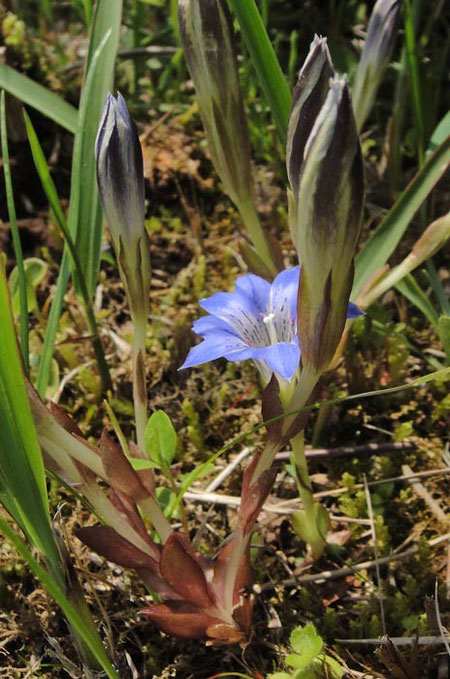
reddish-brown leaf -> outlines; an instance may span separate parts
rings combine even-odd
[[[213,601],[211,597],[204,573],[197,556],[192,549],[188,540],[185,536],[174,532],[169,537],[164,546],[160,563],[161,574],[169,585],[181,596],[187,601],[191,602],[201,608],[207,608],[213,606]]]
[[[148,617],[164,632],[176,637],[188,639],[202,639],[207,637],[207,629],[212,626],[221,624],[221,620],[208,615],[198,610],[196,607],[184,602],[167,602],[169,603],[156,605],[145,609],[141,612]]]
[[[80,528],[76,532],[77,537],[93,550],[113,562],[127,568],[143,569],[147,569],[153,572],[158,572],[158,565],[156,561],[136,547],[131,543],[117,533],[111,526],[101,525],[97,526]]]
[[[111,486],[121,491],[137,502],[141,501],[149,497],[149,493],[139,479],[128,460],[120,448],[104,430],[98,445],[98,449],[101,456],[106,478]]]

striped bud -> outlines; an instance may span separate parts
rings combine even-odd
[[[400,7],[400,0],[377,0],[371,15],[368,26],[367,35],[354,80],[352,96],[355,115],[358,130],[361,129],[372,108],[378,88],[384,72],[391,58],[396,39]]]
[[[178,7],[179,24],[185,58],[195,87],[200,113],[208,140],[212,159],[226,191],[236,205],[247,202],[251,196],[251,179],[250,148],[247,125],[239,83],[232,23],[227,5],[224,0],[179,0]]]
[[[327,44],[327,39],[316,36],[311,44],[309,53],[303,66],[300,71],[296,85],[293,92],[293,98],[288,127],[287,139],[286,158],[288,177],[294,194],[297,192],[301,165],[306,144],[316,119],[325,101],[328,94],[330,78],[334,77],[334,70]]]
[[[347,307],[353,279],[353,259],[356,245],[359,235],[364,189],[362,157],[346,80],[331,80],[326,98],[314,123],[304,148],[303,156],[298,158],[300,167],[295,169],[294,192],[294,209],[291,219],[294,225],[295,243],[301,267],[298,309],[298,331],[302,355],[302,363],[317,372],[323,371],[331,360],[341,337],[347,316]],[[297,122],[301,126],[301,116]]]
[[[150,281],[150,262],[149,243],[144,221],[145,213],[143,163],[142,151],[136,126],[130,116],[124,100],[120,94],[115,98],[109,93],[97,135],[95,153],[96,151],[97,179],[102,206],[111,232],[122,278],[133,315],[147,316]]]

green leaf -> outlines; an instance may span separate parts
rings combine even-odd
[[[176,452],[177,442],[177,435],[170,419],[163,411],[155,411],[148,420],[145,431],[145,446],[150,459],[154,462],[163,467],[170,467]]]
[[[165,516],[169,517],[175,516],[178,518],[180,512],[175,512],[176,494],[170,489],[166,487],[158,487],[156,491],[158,502]]]
[[[15,508],[14,517],[24,529],[32,541],[45,552],[45,545],[51,544],[46,487],[43,462],[26,393],[11,313],[8,291],[3,265],[0,264],[0,444],[0,485],[5,493],[8,493]]]
[[[245,42],[250,54],[266,99],[276,124],[280,139],[285,142],[291,105],[291,94],[272,45],[257,7],[255,0],[228,0],[239,22]]]
[[[70,206],[68,224],[69,230],[76,244],[88,290],[92,296],[96,286],[100,257],[100,250],[103,227],[103,219],[98,195],[94,149],[96,137],[107,94],[111,90],[120,31],[122,8],[122,0],[117,0],[113,3],[108,0],[99,0],[96,5],[86,65],[86,75],[80,99],[78,129],[75,136],[71,180]]]
[[[18,269],[18,278],[20,313],[20,330],[21,350],[26,373],[29,374],[29,335],[27,299],[26,280],[22,249],[16,214],[14,196],[11,175],[7,134],[6,116],[5,93],[2,89],[0,100],[0,125],[1,147],[5,183],[6,199],[12,237],[15,257]]]
[[[367,281],[377,270],[385,264],[397,246],[410,222],[436,184],[448,168],[450,161],[450,136],[431,154],[421,169],[402,193],[376,230],[359,253],[355,261],[355,275],[352,293],[352,299],[356,299]]]
[[[438,333],[445,352],[448,360],[450,363],[450,317],[443,315],[439,317],[438,328]]]
[[[268,675],[267,679],[292,679],[292,675],[284,672],[277,672]]]
[[[430,140],[427,152],[427,157],[450,135],[450,111],[448,111],[441,120],[436,127],[433,133]]]
[[[67,102],[62,99],[55,93],[6,65],[0,63],[0,88],[5,89],[9,93],[15,96],[24,103],[31,106],[63,127],[70,132],[75,133],[77,128],[78,114],[77,109]]]
[[[314,625],[308,624],[303,627],[299,626],[294,629],[290,637],[290,643],[295,653],[288,656],[285,662],[296,669],[303,669],[308,667],[318,655],[321,651],[323,646],[323,641],[316,631]]]
[[[26,281],[27,304],[28,312],[32,312],[38,309],[36,294],[36,290],[44,278],[48,270],[48,264],[39,258],[32,257],[24,260],[25,277]],[[13,314],[17,316],[21,313],[19,282],[19,273],[17,265],[11,272],[8,280],[11,293]]]
[[[396,284],[395,288],[421,311],[436,330],[438,325],[438,314],[427,296],[411,273],[409,274]]]
[[[153,468],[158,468],[156,469],[162,468],[160,464],[154,461],[137,458],[130,456],[126,456],[128,460],[132,466],[134,470],[138,471]]]
[[[111,83],[119,36],[122,5],[122,0],[117,0],[113,5],[107,0],[99,0],[96,6],[86,65],[86,75],[81,94],[79,117],[77,132],[75,136],[71,178],[71,189],[68,228],[77,245],[79,257],[84,262],[84,273],[88,290],[92,295],[96,282],[99,262],[102,227],[102,218],[96,186],[94,144],[101,113]],[[64,253],[58,278],[56,292],[53,299],[48,320],[37,381],[37,388],[42,397],[45,393],[47,387],[59,320],[70,275],[70,262],[69,253],[66,246]]]

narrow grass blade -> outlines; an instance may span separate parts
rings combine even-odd
[[[410,76],[413,104],[413,108],[416,124],[416,129],[419,161],[420,167],[423,163],[424,157],[424,123],[423,116],[420,77],[415,36],[415,29],[410,0],[403,0],[405,39],[405,44]]]
[[[91,298],[89,294],[80,261],[79,255],[67,226],[66,220],[58,198],[55,186],[51,177],[47,162],[32,124],[25,111],[24,116],[27,133],[36,169],[39,175],[42,185],[66,243],[71,257],[72,267],[78,278],[90,332],[93,338],[93,345],[103,385],[104,392],[112,388],[111,379],[99,335]]]
[[[86,621],[68,597],[64,590],[38,562],[22,540],[17,536],[7,522],[0,518],[0,530],[13,545],[20,555],[26,561],[33,572],[62,610],[72,627],[76,629],[77,633],[104,671],[109,679],[119,679],[119,676],[112,666],[109,660],[99,637],[97,634],[92,634],[92,629],[86,625]]]
[[[44,154],[30,119],[24,110],[25,123],[35,166],[44,190],[57,221],[70,254],[72,265],[72,270],[76,271],[88,324],[96,357],[104,391],[113,388],[101,341],[99,335],[91,298],[88,291],[79,255],[71,236],[56,191]]]
[[[100,206],[97,187],[94,148],[97,132],[107,93],[111,89],[118,46],[122,11],[122,0],[117,0],[113,3],[108,0],[99,0],[96,6],[93,20],[86,66],[86,75],[80,101],[78,127],[74,145],[69,217],[68,224],[70,232],[75,241],[89,293],[92,295],[95,289],[100,259],[100,250],[103,225],[103,218]]]
[[[352,294],[352,299],[356,298],[361,291],[365,283],[380,267],[384,265],[397,246],[411,220],[441,177],[447,171],[450,161],[450,136],[431,155],[421,169],[405,189],[389,212],[374,233],[367,242],[356,258],[355,265],[355,276]]]
[[[427,156],[439,146],[450,134],[450,111],[448,111],[440,121],[437,125],[432,134],[431,137],[426,154]]]
[[[273,116],[282,142],[286,140],[287,128],[291,104],[291,95],[279,63],[265,28],[264,23],[258,10],[255,0],[228,0],[239,22],[245,42],[250,54],[266,99]]]
[[[439,318],[438,314],[427,296],[411,273],[409,274],[395,286],[397,290],[419,309],[433,326],[437,331]]]
[[[4,495],[9,495],[11,506],[15,507],[14,516],[33,543],[40,547],[44,553],[52,553],[45,478],[42,458],[22,377],[23,371],[16,340],[4,267],[0,264],[0,448],[0,484]]]
[[[32,153],[35,166],[48,201],[57,221],[59,227],[65,238],[68,234],[66,222],[66,218],[62,209],[53,180],[51,176],[49,168],[35,131],[28,114],[24,111],[23,113],[29,142]]]
[[[438,272],[436,268],[432,259],[429,259],[426,264],[429,280],[440,306],[442,313],[446,315],[450,315],[450,301],[448,296],[441,282],[440,281]]]
[[[10,167],[7,134],[5,102],[5,93],[2,89],[0,101],[0,127],[1,145],[5,183],[7,205],[14,250],[18,272],[19,293],[20,303],[20,327],[21,349],[23,359],[26,373],[29,374],[29,333],[28,318],[27,285],[21,244],[16,215],[14,198]]]
[[[450,316],[443,315],[439,318],[438,329],[438,333],[447,357],[447,363],[450,363]]]
[[[100,0],[97,4],[93,20],[89,51],[86,66],[86,75],[81,97],[79,126],[75,137],[68,227],[73,239],[77,237],[76,244],[79,255],[84,264],[84,272],[89,293],[92,294],[95,286],[99,262],[102,226],[102,216],[98,196],[95,174],[94,142],[101,112],[112,78],[114,62],[118,43],[122,6],[122,0],[118,0],[111,11],[111,3],[106,0]],[[45,393],[48,383],[55,341],[65,293],[70,275],[70,262],[68,250],[65,249],[58,279],[56,292],[51,306],[38,373],[37,388],[42,397]]]
[[[0,501],[20,526],[32,545],[40,550],[48,565],[48,572],[41,567],[41,574],[45,574],[44,584],[49,583],[53,587],[65,592],[65,596],[76,616],[67,613],[68,620],[73,624],[72,633],[84,658],[106,669],[111,667],[104,651],[96,629],[77,584],[73,579],[68,578],[61,551],[57,543],[50,523],[43,461],[25,387],[20,359],[16,341],[4,268],[0,266],[0,481]],[[0,531],[15,535],[6,522],[1,522]],[[102,654],[96,651],[91,658],[90,651],[92,645],[102,649]],[[87,632],[91,640],[88,644],[85,639]]]
[[[36,388],[43,399],[48,386],[52,359],[53,355],[57,332],[65,295],[70,276],[70,260],[68,250],[65,249],[63,256],[56,286],[56,291],[51,306],[45,332],[44,342],[41,353],[36,384]]]
[[[62,99],[55,93],[6,65],[0,63],[0,88],[2,88],[19,99],[24,103],[34,108],[66,129],[74,134],[77,128],[78,114],[77,109],[67,102]]]

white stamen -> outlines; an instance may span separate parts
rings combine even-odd
[[[263,317],[263,322],[266,324],[268,324],[272,322],[275,318],[275,314],[272,312]]]
[[[263,317],[263,321],[267,328],[270,340],[272,344],[277,344],[278,342],[276,327],[274,322],[275,318],[275,312],[271,312]]]

